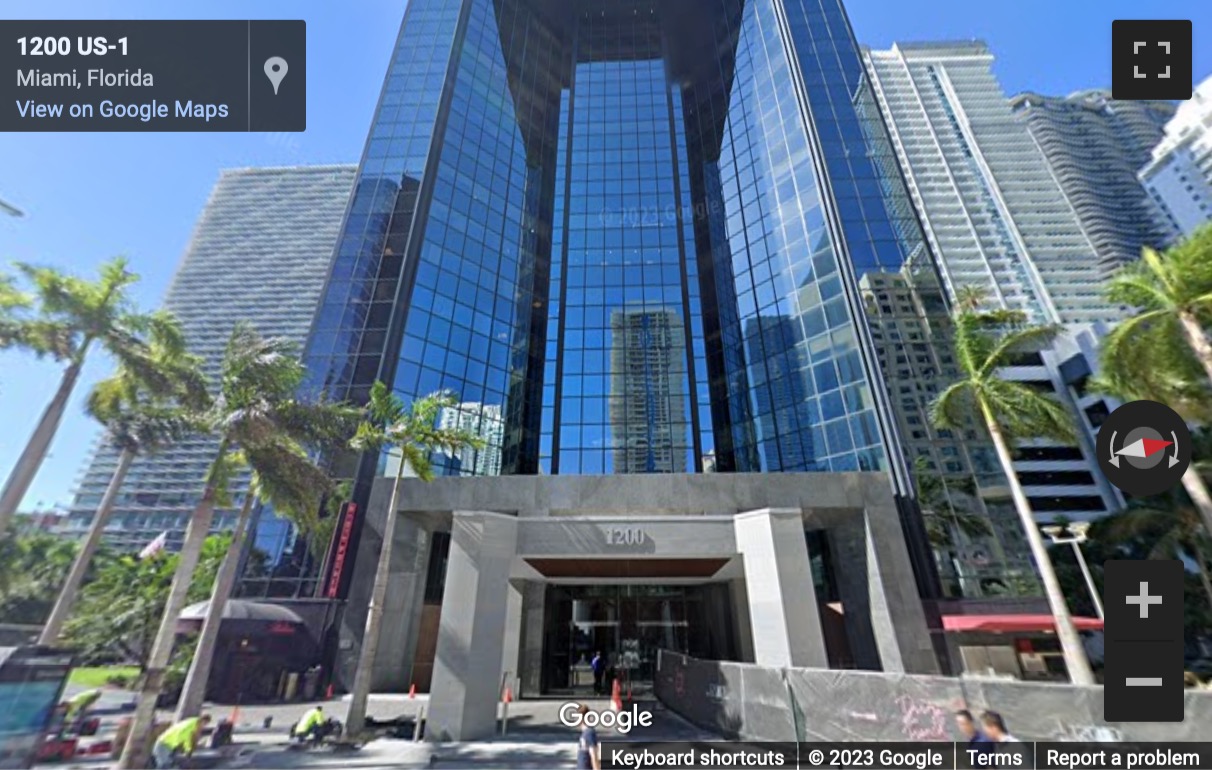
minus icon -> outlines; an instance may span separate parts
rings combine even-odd
[[[1129,687],[1159,687],[1163,686],[1163,679],[1160,677],[1127,677],[1124,684]]]

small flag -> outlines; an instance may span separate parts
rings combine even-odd
[[[139,552],[139,560],[145,560],[151,558],[160,553],[165,549],[167,542],[167,530],[150,542]]]

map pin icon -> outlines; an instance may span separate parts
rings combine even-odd
[[[264,65],[264,72],[271,82],[274,89],[275,95],[277,95],[280,83],[284,78],[288,71],[288,64],[283,58],[275,56],[267,59]]]

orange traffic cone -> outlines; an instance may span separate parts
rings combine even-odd
[[[513,699],[511,687],[507,686],[504,691],[503,702],[507,703],[511,703]]]
[[[326,693],[325,700],[332,700],[334,696],[334,685],[330,683],[326,689]]]
[[[409,699],[415,699],[416,691],[416,687],[414,682],[410,686],[408,695]]]
[[[622,711],[621,687],[617,678],[613,680],[611,702],[611,709],[616,712]]]
[[[240,713],[240,709],[238,705],[236,705],[230,715],[229,720],[233,726],[238,725],[238,722]]]

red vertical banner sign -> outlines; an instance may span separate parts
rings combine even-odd
[[[339,597],[341,582],[346,563],[358,510],[356,503],[346,502],[342,506],[329,561],[329,565],[324,594],[326,598],[335,599]]]

